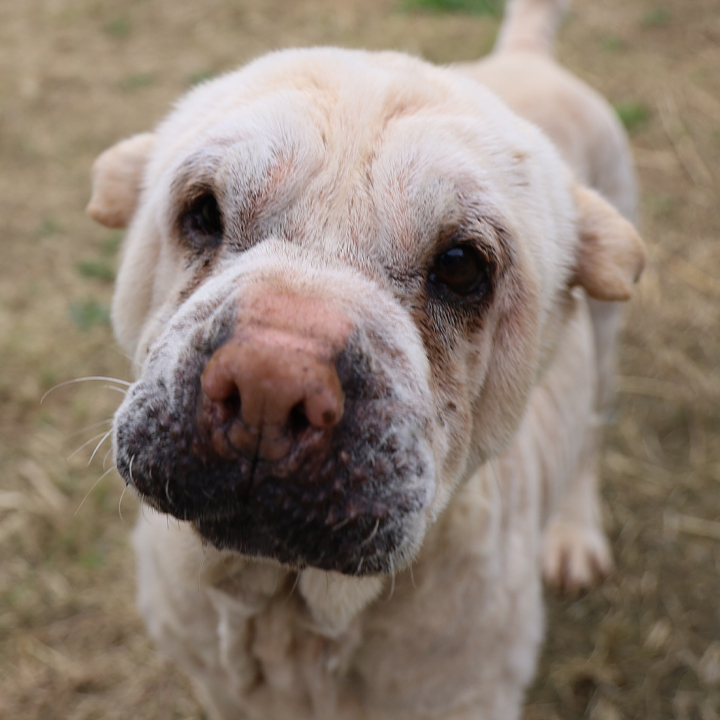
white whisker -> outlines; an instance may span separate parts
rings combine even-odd
[[[41,404],[47,396],[56,390],[63,387],[81,382],[92,381],[105,381],[118,384],[129,388],[132,383],[130,382],[115,378],[106,376],[87,376],[89,377],[78,378],[62,382],[49,389],[42,397],[40,401]]]
[[[297,570],[295,579],[288,595],[285,599],[283,603],[283,607],[287,605],[295,591],[299,583],[301,570]]]
[[[70,434],[65,438],[68,440],[87,431],[106,424],[113,422],[113,418],[108,418],[108,419],[91,424],[81,429]]]
[[[122,388],[110,385],[104,385],[102,386],[104,389],[108,389],[113,390],[123,395],[124,397],[127,393],[127,390],[126,390]]]
[[[385,602],[389,602],[392,598],[394,594],[395,586],[395,575],[394,562],[392,558],[393,557],[389,557],[389,561],[391,570],[391,586],[389,594]]]
[[[106,471],[96,480],[83,498],[81,502],[76,510],[74,514],[76,516],[94,488],[99,484],[102,479],[103,479],[115,468],[111,467]]]
[[[124,524],[124,518],[123,518],[121,506],[124,495],[127,490],[128,485],[125,485],[121,494],[118,504],[118,512],[122,523]]]
[[[105,441],[112,433],[112,428],[107,431],[103,437],[98,443],[89,460],[87,464],[90,465],[96,454],[101,446]]]
[[[103,459],[103,464],[102,462],[103,469],[105,469],[106,463],[108,456],[112,453],[113,449],[112,446],[111,446],[105,455]]]
[[[106,350],[107,349],[126,359],[132,363],[136,362],[130,355],[124,352],[118,348],[113,346],[107,346]]]
[[[370,534],[360,545],[360,547],[364,547],[370,543],[378,532],[380,519],[378,518],[375,524],[373,529]]]
[[[98,434],[94,436],[84,443],[71,454],[66,460],[69,461],[86,447],[90,445],[94,442],[101,438],[106,437],[108,433],[103,432]]]

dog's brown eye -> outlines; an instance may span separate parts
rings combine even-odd
[[[223,224],[222,215],[217,201],[213,193],[205,193],[194,200],[181,217],[181,225],[183,234],[198,250],[217,247],[223,239]]]
[[[432,285],[446,289],[457,295],[465,296],[473,294],[481,294],[488,289],[490,281],[490,275],[487,261],[477,249],[469,245],[457,245],[438,255],[431,266],[428,278]]]

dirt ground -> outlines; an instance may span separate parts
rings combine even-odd
[[[129,362],[117,350],[108,325],[108,308],[120,234],[95,227],[83,212],[89,194],[88,172],[94,156],[121,137],[150,128],[190,85],[276,47],[318,44],[401,49],[441,63],[475,58],[490,49],[499,20],[493,16],[410,11],[391,0],[2,0],[0,7],[0,717],[16,720],[172,719],[203,718],[184,679],[151,648],[134,607],[132,559],[127,538],[137,506],[112,470],[105,476],[107,441],[94,453],[120,395],[106,382],[86,382],[58,387],[41,403],[42,395],[56,384],[87,376],[129,377]],[[649,247],[650,264],[630,308],[622,346],[617,421],[608,431],[603,466],[608,526],[618,569],[601,587],[579,599],[549,597],[548,639],[539,676],[529,694],[525,720],[656,718],[716,720],[720,717],[720,5],[717,0],[576,0],[559,42],[561,60],[613,101],[630,130],[642,189],[642,231]]]

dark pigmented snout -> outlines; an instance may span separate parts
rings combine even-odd
[[[214,353],[202,374],[202,388],[204,395],[204,411],[210,430],[214,449],[222,455],[228,443],[246,457],[258,457],[271,462],[286,456],[305,428],[329,429],[338,424],[343,414],[344,394],[334,361],[333,348],[323,339],[302,336],[286,330],[261,327],[241,330]]]
[[[213,545],[298,566],[307,565],[352,574],[383,573],[406,557],[418,536],[433,471],[426,436],[428,408],[402,389],[403,355],[386,336],[357,325],[342,305],[294,294],[274,294],[262,286],[254,297],[245,292],[233,311],[221,309],[189,333],[180,321],[171,341],[184,332],[172,373],[161,372],[170,346],[160,343],[146,366],[146,376],[132,387],[116,418],[117,467],[125,479],[156,509],[193,523],[202,537]]]

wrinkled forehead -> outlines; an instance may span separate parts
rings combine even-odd
[[[507,110],[493,95],[475,83],[417,61],[393,55],[379,57],[342,51],[280,53],[190,93],[161,129],[161,142],[150,172],[162,177],[175,209],[200,186],[215,191],[230,224],[252,221],[258,234],[279,232],[298,243],[328,243],[332,248],[383,249],[392,236],[395,248],[416,245],[445,227],[475,219],[504,224],[515,222],[527,206],[524,198],[544,192],[542,152],[537,151],[537,133]]]

